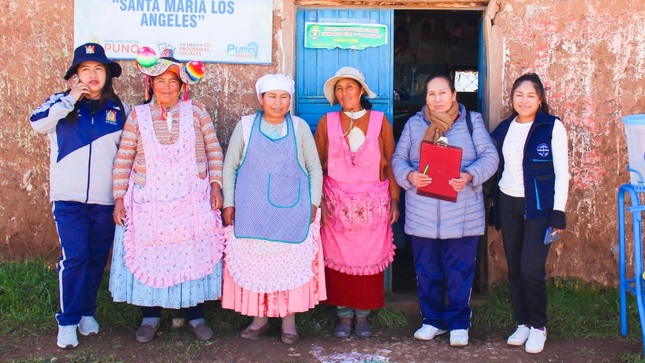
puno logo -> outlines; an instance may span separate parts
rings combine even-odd
[[[106,123],[110,124],[115,125],[117,124],[116,115],[117,117],[116,111],[112,110],[108,110],[107,112],[106,110]]]
[[[550,151],[549,147],[546,143],[542,143],[538,145],[536,149],[537,154],[542,157],[546,157],[549,155]]]
[[[258,51],[259,45],[255,42],[251,42],[244,46],[237,46],[234,44],[228,44],[226,54],[232,57],[239,58],[258,58]]]
[[[86,55],[87,54],[94,54],[95,52],[95,46],[91,45],[89,45],[85,46]]]

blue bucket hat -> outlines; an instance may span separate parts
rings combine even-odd
[[[74,74],[81,63],[87,61],[92,61],[101,63],[110,69],[110,74],[114,77],[119,77],[121,73],[121,66],[117,63],[108,59],[105,54],[104,48],[99,43],[86,43],[76,48],[74,52],[74,56],[72,64],[65,74],[64,79],[67,80]]]

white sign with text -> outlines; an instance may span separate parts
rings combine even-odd
[[[135,59],[138,51],[141,47],[151,47],[158,55],[166,48],[173,49],[175,58],[183,61],[196,60],[218,63],[271,64],[272,50],[272,0],[74,0],[74,39],[75,47],[87,42],[95,42],[103,45],[109,58],[116,59]]]

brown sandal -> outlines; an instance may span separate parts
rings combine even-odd
[[[261,327],[257,329],[253,329],[249,328],[248,327],[241,332],[240,336],[244,339],[258,339],[258,337],[264,333],[269,330],[269,322],[266,323],[266,324]]]
[[[291,334],[283,332],[282,333],[281,338],[282,342],[289,345],[294,344],[298,342],[299,338],[298,334]]]

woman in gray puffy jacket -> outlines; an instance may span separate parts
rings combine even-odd
[[[392,159],[393,169],[397,183],[407,191],[405,198],[406,213],[405,222],[405,232],[411,236],[420,305],[423,321],[422,327],[415,332],[414,337],[420,340],[429,340],[450,330],[450,345],[455,346],[464,346],[468,344],[471,310],[469,306],[470,293],[475,271],[475,262],[478,238],[485,231],[485,214],[482,184],[497,171],[499,156],[479,113],[470,112],[472,133],[469,129],[465,107],[456,101],[457,94],[452,79],[446,74],[433,74],[426,81],[426,104],[421,111],[410,118],[403,131]],[[456,203],[416,194],[416,190],[432,183],[431,177],[419,171],[420,145],[422,141],[438,142],[441,136],[450,145],[462,148],[462,158],[459,178],[452,179],[449,183],[457,193]],[[448,303],[444,303],[446,295]]]

